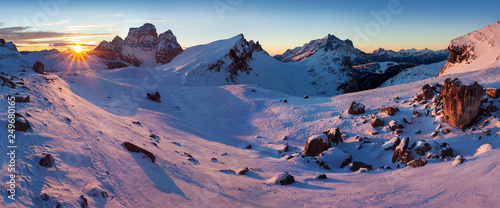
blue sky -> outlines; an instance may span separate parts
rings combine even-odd
[[[15,1],[1,2],[4,8],[0,16],[0,38],[15,42],[23,50],[36,50],[53,48],[64,49],[69,44],[79,43],[88,45],[88,50],[103,40],[110,40],[116,35],[126,37],[129,27],[138,27],[147,22],[154,23],[159,33],[171,29],[177,37],[183,48],[232,37],[242,32],[248,40],[259,41],[265,50],[272,54],[278,54],[307,42],[332,34],[342,39],[352,39],[355,46],[369,53],[379,47],[396,50],[411,48],[445,49],[451,39],[463,35],[500,20],[500,2],[483,0],[474,1],[396,0],[331,1],[321,0],[299,1],[228,0],[152,1],[110,1],[42,0],[37,1]]]

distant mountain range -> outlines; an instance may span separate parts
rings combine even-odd
[[[293,95],[310,95],[329,96],[375,88],[405,69],[414,66],[442,61],[447,59],[449,55],[446,50],[435,51],[426,49],[422,50],[413,49],[396,51],[379,49],[371,53],[366,53],[356,48],[350,40],[342,40],[330,34],[321,39],[311,41],[300,47],[288,50],[283,54],[272,57],[260,46],[259,42],[247,41],[242,34],[225,40],[216,41],[208,44],[191,47],[184,50],[171,30],[158,34],[154,25],[147,23],[137,28],[130,28],[128,35],[123,39],[117,35],[111,42],[103,41],[93,50],[89,52],[86,63],[80,65],[72,63],[60,64],[60,62],[68,61],[69,54],[53,50],[40,52],[26,53],[30,58],[24,58],[25,62],[41,61],[47,64],[47,71],[59,71],[78,70],[78,67],[83,67],[87,70],[98,69],[111,69],[131,66],[147,68],[155,67],[169,70],[185,84],[196,85],[255,84],[277,91]],[[16,46],[10,43],[11,48]]]

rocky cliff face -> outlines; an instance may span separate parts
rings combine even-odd
[[[478,30],[452,40],[449,45],[448,48],[450,55],[448,62],[443,67],[439,73],[438,76],[455,73],[460,73],[490,68],[500,67],[500,21],[482,28]]]
[[[213,64],[209,65],[208,70],[212,71],[221,72],[227,72],[228,74],[225,80],[229,83],[235,83],[239,73],[244,73],[248,74],[253,69],[248,65],[253,59],[253,53],[258,52],[264,51],[259,43],[260,42],[247,41],[241,33],[240,38],[233,47],[228,52],[224,57],[216,61]]]
[[[111,68],[116,68],[113,66],[121,66],[124,64],[131,64],[135,66],[140,66],[146,63],[150,65],[159,64],[164,64],[168,63],[179,54],[184,51],[173,34],[171,30],[166,31],[158,36],[155,26],[149,23],[147,23],[138,28],[130,28],[129,32],[125,40],[117,36],[111,42],[103,41],[93,50],[93,53],[102,58],[108,60],[108,65]]]
[[[448,118],[446,119],[448,123],[457,128],[463,129],[471,125],[474,120],[479,115],[480,111],[481,103],[483,95],[483,87],[476,83],[469,85],[463,84],[460,80],[456,79],[452,80],[451,78],[446,79],[442,89],[443,99],[443,109],[445,114]]]

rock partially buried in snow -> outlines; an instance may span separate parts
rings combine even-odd
[[[318,156],[318,159],[324,162],[329,166],[334,167],[340,167],[342,168],[348,165],[352,160],[352,156],[348,154],[344,151],[339,148],[333,148],[329,149]]]
[[[399,108],[392,106],[388,107],[383,107],[381,110],[382,113],[385,113],[391,116],[395,115],[395,113],[400,111]]]
[[[45,65],[38,61],[33,65],[33,71],[37,73],[42,74],[44,73]]]
[[[31,126],[27,119],[22,115],[18,113],[15,113],[15,121],[14,125],[15,129],[13,130],[18,131],[22,131],[24,132],[28,130]]]
[[[314,135],[307,139],[307,141],[304,150],[304,154],[311,156],[316,156],[332,147],[331,144],[329,140],[328,139],[327,135]]]
[[[452,165],[462,164],[465,160],[466,159],[462,157],[464,156],[459,155],[455,157],[453,161]]]
[[[406,164],[406,165],[414,167],[421,167],[425,165],[425,163],[421,158],[417,158],[419,159],[413,160],[411,161]]]
[[[353,115],[361,114],[365,112],[365,106],[361,103],[357,103],[359,102],[352,101],[352,102],[349,107],[348,112],[350,114],[355,114]]]
[[[398,129],[403,129],[404,127],[404,125],[397,121],[393,120],[390,121],[388,126],[391,131],[396,131]]]
[[[350,169],[352,171],[357,171],[363,168],[366,168],[368,170],[373,170],[372,165],[367,165],[366,163],[360,162],[354,162],[349,165],[351,166]]]
[[[326,135],[327,135],[329,141],[334,142],[332,143],[338,144],[340,141],[341,143],[343,142],[342,135],[339,129],[340,128],[332,128],[334,129],[330,129],[322,133]]]
[[[411,152],[408,148],[410,138],[408,137],[404,138],[403,139],[400,143],[395,149],[393,153],[392,160],[393,163],[397,161],[399,161],[404,164],[405,164],[414,159],[414,158]]]
[[[133,152],[141,152],[145,154],[145,155],[151,159],[152,163],[155,163],[155,155],[148,151],[129,142],[125,141],[123,144],[126,148],[128,151]]]
[[[384,125],[384,121],[381,118],[374,114],[372,114],[371,117],[370,123],[372,127],[380,127]]]
[[[239,175],[244,175],[248,172],[250,171],[248,167],[246,167],[241,169],[240,169],[235,172]]]
[[[463,84],[460,80],[456,79],[452,80],[449,78],[446,79],[442,89],[443,97],[443,107],[444,113],[448,118],[446,119],[448,123],[457,128],[464,129],[471,125],[473,120],[479,115],[480,111],[481,103],[483,95],[483,87],[477,84],[477,82],[471,85],[467,85]]]
[[[52,166],[53,162],[53,160],[50,154],[46,154],[45,157],[40,160],[39,163],[41,166],[46,167],[48,168]]]
[[[477,155],[492,151],[493,150],[493,146],[489,143],[487,143],[482,145],[475,151],[475,155]]]
[[[157,90],[155,93],[147,93],[147,98],[153,101],[157,102],[161,102],[161,96]]]
[[[294,183],[295,181],[294,177],[288,173],[286,172],[282,172],[284,173],[279,173],[275,175],[275,176],[268,180],[269,183],[272,184],[288,185]]]

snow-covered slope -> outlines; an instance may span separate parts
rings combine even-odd
[[[449,55],[448,50],[438,50],[436,51],[428,49],[416,50],[418,49],[403,49],[397,52],[392,50],[387,50],[380,48],[369,54],[375,59],[379,61],[383,61],[402,62],[411,63],[416,65],[425,64],[430,64],[439,62],[448,59]]]
[[[407,83],[418,81],[431,78],[436,76],[446,62],[447,61],[444,61],[432,64],[422,65],[406,69],[402,71],[398,74],[390,79],[384,82],[380,87],[384,87],[397,85]]]
[[[2,96],[18,92],[22,96],[31,95],[30,103],[16,103],[16,110],[27,118],[33,127],[26,132],[16,132],[17,146],[17,201],[9,201],[5,188],[1,190],[0,207],[55,207],[58,203],[65,207],[80,207],[85,197],[90,207],[206,207],[243,206],[264,207],[331,206],[354,207],[376,206],[385,207],[417,206],[432,207],[460,206],[471,207],[494,207],[500,203],[498,172],[500,162],[500,131],[499,111],[487,118],[490,122],[482,128],[492,130],[489,137],[478,128],[461,132],[430,116],[412,117],[414,111],[425,112],[426,105],[413,106],[402,101],[410,100],[424,84],[442,83],[447,76],[428,79],[413,83],[331,97],[296,97],[269,90],[253,84],[216,86],[186,85],[169,81],[172,75],[168,70],[129,67],[115,70],[87,71],[76,74],[57,73],[42,75],[28,71],[26,76],[13,69],[8,73],[19,78],[27,88],[11,89],[5,86],[0,88]],[[393,116],[378,114],[385,123],[405,118],[414,124],[406,124],[400,137],[410,137],[410,141],[445,142],[453,147],[455,155],[462,155],[466,159],[462,165],[446,160],[431,159],[423,168],[398,167],[391,161],[392,151],[384,151],[384,144],[395,136],[386,126],[378,129],[378,135],[369,134],[370,124],[363,124],[364,119],[384,106],[397,106],[402,111]],[[303,157],[299,155],[308,137],[337,126],[344,135],[344,143],[340,143],[334,148],[344,151],[357,161],[373,165],[374,171],[353,171],[338,167],[336,162],[329,162],[330,170],[323,168],[311,157]],[[498,70],[490,69],[455,75],[466,81],[477,81],[484,86],[500,88],[500,75]],[[296,182],[287,186],[269,184],[269,180],[282,171],[294,176]],[[121,144],[126,141],[133,143],[156,155],[155,164],[141,153],[130,152]],[[345,111],[353,99],[366,105],[366,114],[354,116]],[[38,165],[44,153],[53,156],[54,165],[48,168]],[[162,103],[146,100],[145,92],[160,91]],[[475,155],[475,149],[486,143],[492,143],[492,151]],[[440,125],[452,132],[432,137],[428,136]],[[0,157],[3,171],[9,166],[8,157]],[[244,176],[233,173],[247,166],[249,171]],[[317,180],[318,174],[326,174],[327,180]],[[4,156],[8,149],[3,144],[0,150]],[[0,136],[7,139],[7,131],[0,131]],[[0,108],[7,108],[8,102],[0,102]],[[285,144],[289,145],[288,152],[282,151]],[[2,119],[0,125],[7,126],[7,121]],[[9,176],[3,175],[1,181],[6,181]],[[500,106],[497,98],[492,104]],[[378,168],[389,165],[390,170]],[[1,112],[0,116],[6,118],[6,112]],[[361,141],[356,136],[369,138]]]
[[[499,21],[463,36],[453,39],[448,47],[450,54],[450,58],[440,71],[439,76],[447,74],[460,73],[471,71],[480,70],[487,68],[491,68],[500,67],[500,21]]]

